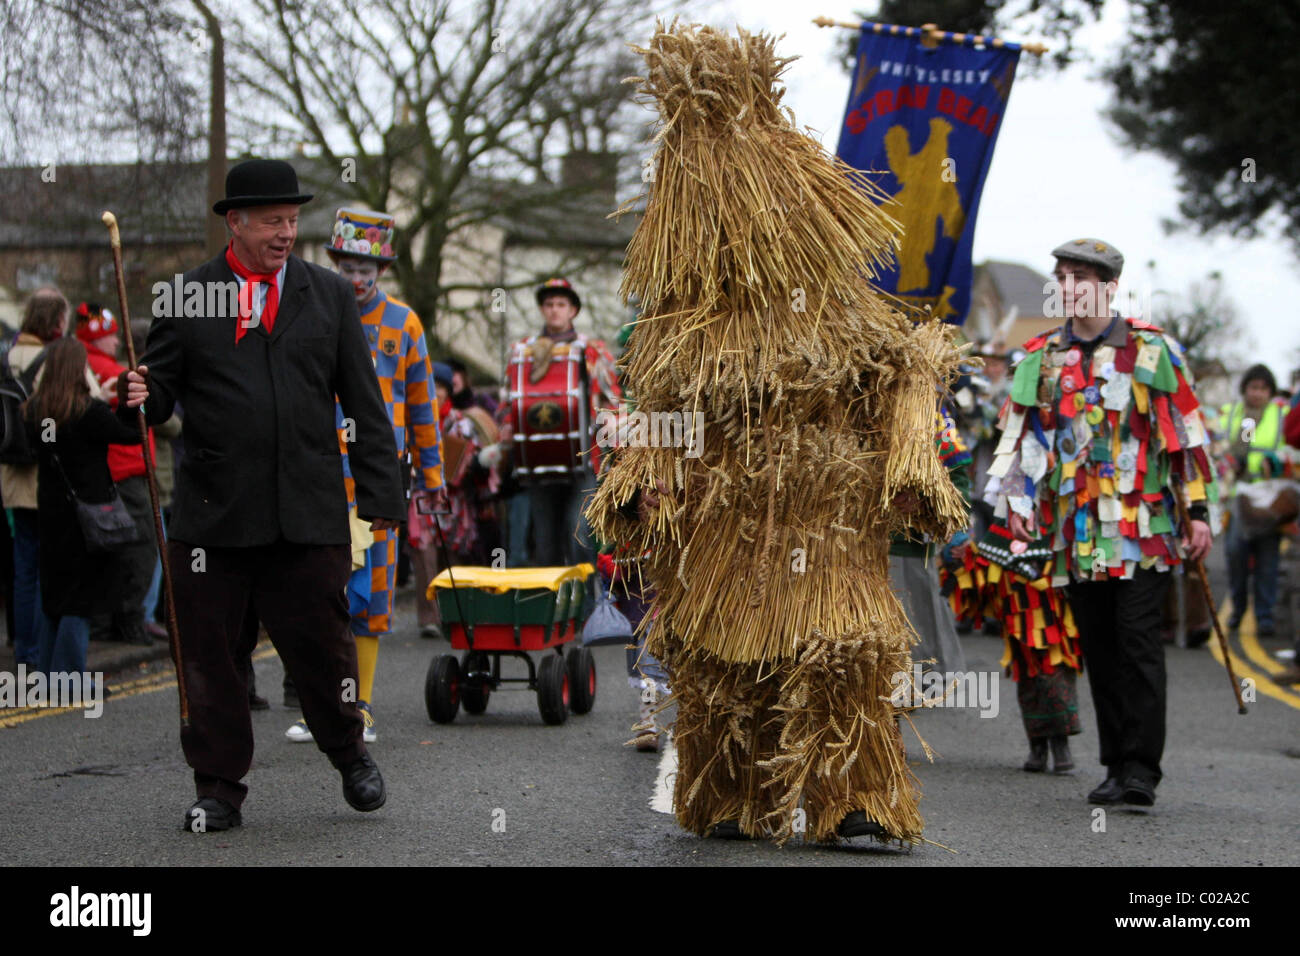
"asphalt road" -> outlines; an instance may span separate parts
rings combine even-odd
[[[976,709],[934,709],[917,714],[916,725],[936,754],[930,763],[907,730],[909,756],[922,785],[927,845],[906,849],[857,841],[838,847],[701,840],[678,829],[672,816],[650,806],[667,758],[623,746],[636,712],[636,694],[627,686],[621,648],[596,649],[600,682],[594,711],[556,728],[542,724],[533,694],[520,689],[494,693],[487,714],[437,726],[425,714],[422,683],[430,659],[449,645],[416,637],[408,610],[401,629],[382,643],[374,706],[380,739],[371,748],[388,781],[388,803],[375,814],[357,814],[344,804],[337,775],[314,745],[289,743],[282,734],[298,714],[280,707],[280,664],[269,646],[259,649],[256,675],[274,709],[253,715],[257,748],[241,830],[199,835],[179,830],[193,787],[179,747],[174,681],[164,664],[115,676],[116,691],[97,720],[72,713],[0,713],[0,808],[0,854],[9,865],[516,865],[521,864],[970,866],[1040,864],[1206,866],[1296,864],[1295,809],[1300,788],[1299,692],[1263,685],[1248,716],[1238,716],[1223,668],[1208,649],[1168,649],[1169,721],[1164,780],[1152,810],[1110,809],[1103,830],[1084,796],[1101,778],[1090,697],[1081,681],[1084,734],[1072,740],[1079,770],[1069,776],[1021,772],[1026,748],[1012,681],[1000,679],[998,716],[983,719]],[[964,639],[968,670],[996,671],[1002,642],[977,635]],[[1242,665],[1261,672],[1270,661],[1251,661],[1244,643],[1237,646]]]

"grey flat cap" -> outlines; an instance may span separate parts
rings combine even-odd
[[[1110,272],[1113,278],[1118,278],[1121,273],[1124,261],[1123,255],[1112,245],[1101,240],[1093,238],[1080,238],[1061,244],[1051,252],[1054,257],[1076,260],[1096,265]]]

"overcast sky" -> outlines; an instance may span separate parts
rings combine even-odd
[[[1022,262],[1048,274],[1052,265],[1050,250],[1067,239],[1095,235],[1115,244],[1127,258],[1120,293],[1139,295],[1142,284],[1176,294],[1216,269],[1223,274],[1224,287],[1251,336],[1237,353],[1246,362],[1263,359],[1283,381],[1300,359],[1300,325],[1292,317],[1300,302],[1300,263],[1281,239],[1263,239],[1249,242],[1226,237],[1200,238],[1190,231],[1165,237],[1160,224],[1163,218],[1176,218],[1178,197],[1172,165],[1160,157],[1122,151],[1099,116],[1108,99],[1108,86],[1093,76],[1126,35],[1124,3],[1110,0],[1101,22],[1083,29],[1083,43],[1093,54],[1094,64],[1034,77],[1019,70],[1002,126],[979,210],[974,243],[975,262],[992,259]],[[787,102],[800,125],[815,128],[829,151],[836,147],[850,80],[834,59],[843,41],[842,30],[817,28],[810,20],[819,14],[851,22],[856,4],[815,0],[810,4],[778,0],[728,0],[690,7],[690,17],[722,27],[787,34],[778,52],[802,57],[787,69]],[[1146,265],[1151,259],[1157,263],[1154,277]],[[1015,40],[1032,40],[1034,36],[1007,36]]]

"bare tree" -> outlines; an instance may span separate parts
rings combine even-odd
[[[1242,348],[1248,338],[1236,307],[1224,291],[1221,273],[1212,272],[1202,281],[1192,282],[1184,296],[1165,298],[1155,309],[1154,323],[1182,344],[1195,376],[1202,377],[1205,371],[1215,366],[1232,367],[1241,356]]]
[[[193,157],[201,139],[200,94],[189,68],[198,36],[191,21],[177,14],[173,5],[138,0],[5,0],[0,9],[0,161],[7,165],[145,160],[179,160]]]
[[[498,285],[501,276],[456,239],[502,219],[524,216],[560,224],[591,204],[600,176],[563,177],[562,158],[567,153],[590,157],[598,167],[630,156],[639,136],[633,129],[638,113],[621,78],[633,69],[624,45],[650,33],[655,10],[633,0],[557,0],[543,4],[518,0],[320,0],[311,4],[284,0],[251,0],[241,21],[240,41],[231,43],[231,81],[243,94],[234,98],[243,139],[260,150],[309,145],[333,186],[374,209],[401,209],[403,233],[394,267],[405,298],[443,342],[454,330],[438,321],[454,311],[481,313],[486,305],[456,305],[452,294],[485,291]],[[475,281],[451,277],[476,272]]]

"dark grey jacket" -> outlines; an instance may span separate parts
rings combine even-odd
[[[214,547],[241,547],[268,544],[282,537],[294,543],[333,545],[350,543],[346,498],[335,413],[335,396],[356,426],[350,457],[360,518],[404,519],[406,511],[393,433],[350,284],[332,272],[290,256],[272,335],[260,326],[249,328],[236,346],[236,316],[158,317],[152,322],[142,363],[149,368],[150,394],[144,408],[151,426],[167,420],[177,400],[184,406],[183,438],[186,451],[177,474],[169,535],[181,542]],[[185,274],[185,283],[235,282],[223,254]],[[121,405],[118,414],[129,419],[134,412]]]

